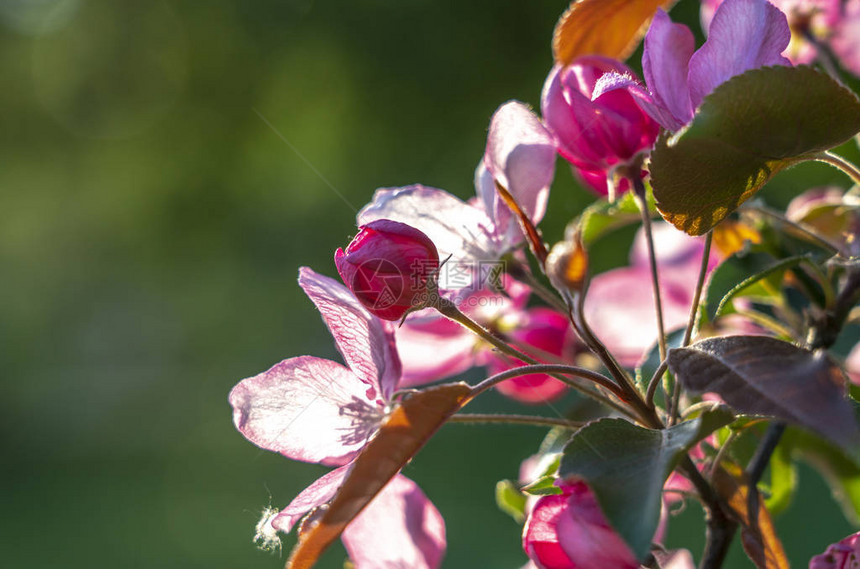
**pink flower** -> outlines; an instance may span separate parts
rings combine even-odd
[[[662,10],[657,11],[645,38],[642,65],[649,92],[645,91],[632,80],[617,79],[613,88],[628,87],[645,110],[667,130],[676,131],[692,120],[694,113],[704,98],[723,82],[748,70],[771,65],[791,65],[781,54],[789,43],[790,33],[785,15],[766,0],[725,0],[715,13],[708,39],[700,49],[696,50],[694,37],[686,26],[672,23],[668,15]]]
[[[534,506],[525,525],[523,533],[523,546],[526,553],[535,565],[541,569],[637,569],[639,564],[627,545],[617,533],[609,526],[592,492],[584,482],[561,483],[562,494],[541,497]]]
[[[548,308],[534,308],[525,312],[521,322],[506,335],[524,351],[540,360],[547,355],[556,357],[564,361],[572,361],[575,354],[576,346],[573,331],[566,316]],[[524,403],[540,404],[557,399],[566,391],[567,387],[563,382],[544,374],[531,374],[507,380],[497,386],[498,391],[511,398]],[[493,374],[524,365],[520,360],[515,361],[496,354],[491,354],[488,361],[489,373]]]
[[[830,545],[823,553],[813,557],[810,561],[809,565],[809,569],[852,569],[860,565],[860,533],[855,533],[834,544]]]
[[[349,464],[381,426],[393,393],[400,383],[401,366],[394,343],[392,325],[381,321],[368,312],[343,285],[303,267],[300,271],[299,284],[320,311],[347,366],[328,360],[307,356],[287,359],[259,375],[242,380],[229,394],[235,426],[249,441],[264,449],[278,452],[289,458],[341,467],[325,475],[310,486],[274,519],[261,521],[257,534],[266,537],[279,531],[288,531],[299,518],[330,500],[348,472]],[[401,476],[394,478],[344,533],[344,541],[358,569],[371,569],[398,566],[432,569],[438,567],[445,548],[444,525],[437,511],[411,481]],[[379,534],[380,527],[390,533]]]
[[[847,69],[856,75],[860,75],[860,0],[770,0],[774,5],[786,14],[791,32],[791,40],[785,54],[794,64],[811,63],[818,55],[816,44],[808,40],[810,36],[819,42],[828,46]],[[705,30],[709,28],[715,12],[723,0],[703,0],[701,10],[702,25]]]
[[[423,305],[427,298],[427,280],[439,269],[439,258],[435,245],[424,233],[406,224],[389,220],[377,220],[364,225],[345,250],[339,248],[335,254],[335,262],[340,276],[359,301],[374,315],[385,320],[399,320],[410,310]]]
[[[591,56],[579,58],[566,67],[557,66],[550,72],[543,89],[541,111],[546,125],[554,135],[559,153],[572,164],[582,180],[602,195],[608,194],[607,175],[613,166],[627,162],[641,151],[650,148],[659,132],[659,125],[640,109],[627,87],[609,88],[607,82],[619,75],[635,82],[632,71],[621,62],[602,57]]]

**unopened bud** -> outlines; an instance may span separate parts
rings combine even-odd
[[[578,292],[582,290],[587,279],[589,262],[587,251],[582,243],[581,237],[577,234],[574,239],[560,242],[553,246],[547,258],[546,265],[546,272],[553,285],[560,289]]]

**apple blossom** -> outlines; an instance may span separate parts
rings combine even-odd
[[[625,88],[605,90],[604,83],[614,75],[621,75],[634,81],[632,71],[622,63],[605,57],[589,56],[580,58],[565,66],[555,65],[544,84],[541,105],[543,119],[555,138],[559,153],[573,165],[575,171],[583,181],[600,194],[608,195],[607,177],[612,167],[629,162],[640,151],[650,148],[659,132],[659,125],[636,105],[634,96]]]
[[[276,516],[268,515],[258,528],[258,537],[269,541],[277,531],[288,532],[299,519],[330,500],[348,472],[351,461],[378,430],[384,419],[394,391],[399,386],[401,366],[394,342],[392,327],[374,316],[360,304],[344,286],[307,268],[301,268],[299,284],[320,311],[348,367],[329,360],[305,356],[287,359],[258,375],[241,381],[229,394],[235,426],[253,444],[296,460],[339,466],[313,483]],[[445,547],[444,521],[414,482],[397,475],[346,529],[342,538],[358,569],[380,569],[396,562],[404,566],[434,569],[439,566]],[[371,539],[383,526],[387,532],[383,539]],[[392,515],[392,511],[403,511],[403,516]]]
[[[791,66],[790,61],[781,55],[790,41],[790,31],[784,14],[766,0],[725,0],[715,13],[707,41],[696,51],[694,36],[684,24],[674,24],[662,9],[657,10],[645,38],[642,64],[648,92],[631,79],[616,74],[611,89],[629,88],[644,110],[668,130],[676,131],[691,121],[702,100],[718,86],[734,76],[759,67],[777,65]]]

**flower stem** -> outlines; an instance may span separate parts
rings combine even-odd
[[[510,424],[529,425],[543,427],[560,427],[577,428],[581,427],[584,423],[565,419],[548,417],[510,414],[456,414],[447,420],[450,423],[489,423]]]
[[[687,324],[682,342],[680,347],[688,347],[698,320],[699,306],[706,276],[710,256],[710,252],[713,236],[713,230],[710,230],[706,235],[700,268],[693,300],[691,306]],[[675,423],[679,414],[680,384],[676,379],[673,389],[671,407],[667,409],[669,418],[669,424],[671,425]]]
[[[600,385],[619,397],[623,395],[617,385],[609,378],[597,372],[584,368],[574,366],[554,364],[534,364],[515,368],[498,373],[478,383],[473,389],[473,397],[506,380],[516,377],[538,373],[558,375],[562,376],[567,375],[583,378]],[[581,391],[582,386],[564,377],[558,377],[559,380]]]
[[[648,209],[645,187],[637,171],[629,177],[634,189],[634,193],[642,215],[642,221],[645,234],[649,258],[649,262],[658,328],[658,347],[661,361],[665,360],[667,351],[664,325],[662,301],[659,283],[657,264],[653,238],[651,219]]]
[[[860,185],[860,170],[852,163],[840,156],[829,151],[825,151],[813,156],[813,161],[814,160],[826,163],[840,170],[851,178],[854,184]]]

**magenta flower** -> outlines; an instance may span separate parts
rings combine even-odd
[[[592,492],[584,482],[561,483],[562,494],[541,497],[534,506],[526,522],[523,532],[523,546],[526,553],[535,565],[542,569],[637,569],[640,565],[625,542],[610,526],[603,514]]]
[[[264,373],[242,380],[228,395],[236,427],[251,443],[289,458],[341,467],[325,475],[300,494],[291,504],[275,518],[262,522],[258,534],[288,531],[307,512],[330,500],[349,469],[349,463],[380,428],[401,377],[401,366],[394,343],[393,326],[372,316],[342,284],[302,267],[298,283],[320,311],[347,365],[309,356],[286,359]],[[395,478],[348,528],[343,538],[357,567],[363,569],[393,566],[393,559],[403,566],[436,569],[444,551],[444,525],[437,511],[412,482],[402,477]],[[367,536],[383,527],[392,532],[375,540]],[[392,562],[392,565],[379,565],[379,558]],[[400,516],[391,514],[396,510],[404,513]]]
[[[534,308],[523,312],[520,323],[506,335],[524,351],[541,361],[547,356],[554,357],[562,361],[572,361],[575,356],[577,343],[568,319],[565,315],[547,308]],[[525,403],[540,404],[557,399],[568,389],[563,382],[544,374],[530,374],[506,380],[497,386],[498,391],[515,400]],[[514,361],[496,353],[491,353],[488,363],[489,373],[494,374],[526,364],[519,360]]]
[[[649,94],[631,80],[617,79],[612,88],[628,87],[636,96],[643,108],[666,129],[674,132],[691,121],[694,113],[705,97],[723,82],[750,69],[773,65],[791,65],[790,61],[781,55],[789,42],[790,34],[785,15],[766,0],[726,0],[715,13],[708,39],[700,49],[695,50],[694,36],[686,26],[672,23],[668,15],[662,10],[657,11],[646,36],[642,63]]]
[[[559,153],[574,166],[575,171],[583,181],[602,195],[608,194],[607,176],[612,167],[629,162],[636,154],[651,147],[660,128],[636,103],[627,86],[607,90],[605,83],[612,77],[620,75],[635,83],[633,72],[621,62],[602,57],[593,56],[579,58],[566,67],[554,66],[544,85],[541,104],[543,119],[554,137]]]
[[[785,54],[794,64],[811,63],[818,55],[817,43],[828,46],[845,67],[855,75],[860,75],[860,0],[770,0],[774,5],[786,14],[791,32],[791,40]],[[705,30],[709,28],[715,12],[723,0],[703,0],[701,10],[702,25]],[[810,41],[809,37],[814,38],[815,42]]]
[[[852,569],[860,565],[860,531],[847,537],[840,541],[829,546],[824,553],[815,556],[810,560],[809,569]]]
[[[395,321],[400,319],[409,311],[424,305],[428,295],[427,280],[435,275],[439,267],[439,258],[435,245],[424,233],[406,224],[389,220],[377,220],[362,226],[345,251],[339,248],[335,254],[335,262],[340,275],[346,285],[367,310],[379,318]]]

